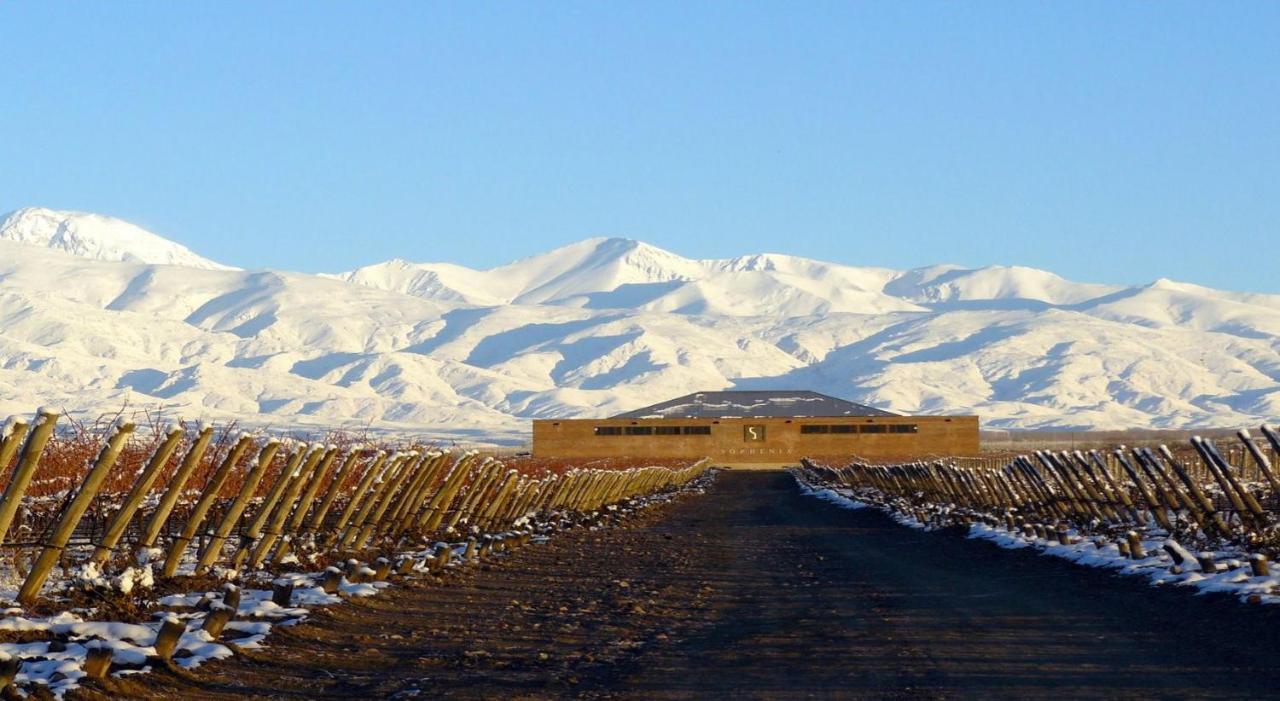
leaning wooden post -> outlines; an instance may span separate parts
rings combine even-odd
[[[406,510],[413,507],[413,501],[434,475],[433,471],[436,463],[437,452],[431,451],[425,451],[413,476],[403,485],[400,497],[388,511],[384,514],[379,531],[384,532],[391,530],[388,526],[393,526],[399,522]]]
[[[484,505],[484,509],[474,518],[474,525],[481,529],[485,529],[490,526],[494,516],[517,484],[520,476],[516,470],[508,470],[504,478],[493,497]]]
[[[252,443],[252,438],[246,433],[241,436],[205,486],[204,491],[179,535],[172,542],[162,569],[162,576],[173,577],[188,546],[216,501],[222,488],[230,474]]]
[[[498,478],[504,471],[501,463],[493,460],[487,460],[480,465],[477,473],[466,487],[460,503],[444,523],[443,528],[445,532],[452,531],[463,519],[468,519],[476,506],[489,491],[490,487],[497,482]]]
[[[312,515],[305,528],[306,532],[314,533],[319,531],[326,516],[340,492],[341,485],[358,461],[362,450],[358,448],[352,448],[351,451],[340,465],[332,480],[328,491]]]
[[[515,515],[531,493],[537,491],[538,481],[521,476],[518,480],[516,486],[511,495],[493,517],[494,523],[503,524],[511,523],[516,519]]]
[[[17,599],[24,606],[34,603],[50,572],[59,559],[74,530],[87,510],[117,459],[134,427],[133,423],[123,423],[118,425],[115,431],[106,442],[76,495],[62,515],[53,533],[49,538],[20,589]]]
[[[279,447],[279,441],[271,438],[260,451],[256,463],[247,475],[241,489],[225,513],[206,547],[199,555],[195,571],[198,575],[203,573],[216,562],[230,533],[237,523],[255,493],[262,478],[274,459]]]
[[[324,455],[324,446],[316,445],[301,467],[292,478],[269,521],[267,527],[251,552],[248,562],[249,569],[259,568],[272,547],[280,536],[285,521],[290,514],[307,478]]]
[[[206,615],[201,627],[203,631],[215,640],[219,637],[227,625],[234,617],[236,613],[236,609],[221,603],[214,603],[209,611]]]
[[[521,500],[514,505],[507,517],[510,521],[517,521],[533,512],[534,507],[542,497],[550,482],[544,478],[534,481]]]
[[[166,662],[171,659],[179,644],[182,636],[186,631],[186,623],[175,616],[171,615],[165,617],[160,628],[157,633],[153,646],[155,650],[156,657]]]
[[[388,532],[394,536],[398,536],[409,529],[416,518],[419,509],[431,495],[430,488],[434,486],[446,463],[445,453],[430,451],[425,465],[411,484],[406,487],[405,495],[387,520],[392,524]]]
[[[401,536],[408,532],[418,520],[421,512],[436,492],[443,488],[444,484],[440,479],[447,468],[447,453],[434,453],[428,469],[424,470],[425,476],[418,480],[418,484],[407,499],[402,500],[406,504],[397,510],[396,521],[388,532],[393,536]]]
[[[231,568],[238,570],[242,567],[266,525],[268,518],[291,481],[301,462],[311,449],[307,444],[296,448],[286,461],[283,469],[247,527],[243,529],[240,535],[240,544],[232,558]]]
[[[199,464],[212,438],[213,428],[205,426],[199,430],[196,438],[187,452],[174,475],[169,481],[168,486],[157,507],[150,517],[143,535],[139,542],[139,548],[149,548],[153,546],[193,472]]]
[[[0,472],[7,469],[23,440],[28,429],[28,423],[15,419],[10,419],[0,430]]]
[[[384,451],[379,450],[361,478],[347,503],[341,512],[329,535],[324,542],[324,547],[331,547],[339,541],[351,519],[358,513],[370,492],[372,484],[389,468],[387,464],[388,454]]]
[[[425,534],[434,533],[442,522],[444,517],[466,480],[476,456],[474,453],[465,453],[454,462],[445,477],[443,486],[437,492],[423,510],[417,524],[418,530]]]
[[[1268,458],[1253,441],[1251,435],[1248,430],[1239,430],[1236,435],[1253,457],[1256,470],[1266,479],[1274,494],[1280,494],[1280,481],[1277,477]],[[0,454],[0,469],[7,463]]]
[[[4,542],[7,534],[36,468],[43,450],[53,432],[58,414],[52,410],[41,408],[33,426],[29,431],[22,449],[21,456],[2,497],[0,497],[0,545]]]
[[[101,542],[91,557],[90,562],[97,564],[106,562],[143,500],[150,491],[155,481],[182,439],[183,431],[181,427],[175,425],[169,429],[166,437],[153,454],[143,472],[135,482],[122,505],[112,517],[106,529]]]
[[[301,527],[319,490],[324,479],[338,454],[338,446],[330,445],[320,463],[316,468],[313,476],[303,493],[293,514],[286,524],[286,533],[294,533]]]
[[[1217,530],[1224,535],[1230,535],[1230,528],[1216,510],[1214,504],[1205,494],[1195,480],[1177,460],[1167,446],[1162,444],[1159,448],[1160,454],[1185,485],[1192,499],[1184,500],[1187,504],[1191,504],[1192,500],[1199,505],[1206,518],[1210,519]],[[1148,454],[1154,456],[1149,449],[1142,449]]]
[[[304,481],[306,486],[293,509],[292,515],[284,514],[289,517],[280,527],[280,532],[278,536],[280,540],[272,559],[272,563],[280,563],[292,551],[292,535],[305,518],[311,503],[325,474],[337,455],[337,447],[330,444],[309,475],[306,471],[300,478],[300,488]]]
[[[393,479],[373,512],[369,514],[358,532],[354,541],[350,544],[352,548],[358,550],[363,548],[381,524],[384,516],[390,506],[396,499],[397,495],[410,476],[417,472],[427,457],[419,459],[415,452],[405,466]]]
[[[379,475],[373,490],[363,502],[353,518],[346,527],[337,543],[340,548],[346,549],[357,536],[373,510],[380,502],[383,493],[399,476],[413,456],[412,453],[397,453],[390,458],[384,472]]]

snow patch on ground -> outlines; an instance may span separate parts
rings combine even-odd
[[[1197,589],[1197,593],[1214,592],[1231,594],[1248,603],[1280,604],[1280,572],[1253,577],[1247,553],[1230,550],[1211,551],[1206,554],[1212,557],[1218,571],[1204,572],[1193,554],[1161,531],[1149,529],[1140,540],[1145,557],[1136,560],[1122,554],[1117,543],[1107,541],[1100,549],[1093,540],[1072,529],[1067,532],[1068,540],[1075,541],[1064,545],[1056,539],[1041,538],[998,526],[976,523],[969,527],[967,537],[985,540],[1005,549],[1034,548],[1044,555],[1061,558],[1082,566],[1108,569],[1124,575],[1146,577],[1153,586],[1179,586]],[[809,485],[796,476],[802,493],[850,509],[860,509],[873,506],[901,525],[921,530],[935,530],[932,526],[896,509],[869,504],[858,500],[852,490]],[[1183,558],[1181,564],[1165,549],[1166,543]]]
[[[235,654],[229,644],[246,649],[260,649],[273,627],[294,625],[306,619],[314,607],[339,605],[353,598],[374,596],[393,583],[383,580],[353,582],[341,576],[334,593],[327,593],[320,583],[330,568],[323,572],[292,572],[273,577],[262,571],[244,576],[244,582],[271,585],[277,582],[293,584],[287,607],[273,602],[273,589],[242,587],[235,617],[225,625],[223,636],[228,645],[213,639],[201,629],[210,610],[222,605],[229,583],[220,591],[199,591],[167,595],[159,599],[152,621],[138,623],[87,620],[68,610],[49,617],[27,617],[21,608],[8,608],[0,620],[0,632],[27,633],[41,641],[0,643],[0,658],[17,658],[22,662],[15,682],[20,685],[46,687],[57,699],[78,686],[85,675],[83,668],[90,647],[103,646],[112,649],[112,674],[116,676],[146,672],[154,665],[156,635],[166,618],[172,616],[186,625],[172,662],[189,670],[209,661],[225,658]],[[438,549],[450,552],[445,568],[464,564],[468,542],[441,543],[399,554],[395,559],[413,558],[412,574],[433,572]],[[678,494],[701,493],[715,473],[714,469],[678,490],[634,498],[609,510],[611,515],[622,516],[671,500]],[[113,578],[105,577],[96,566],[86,566],[73,573],[73,584],[99,586],[146,580],[149,587],[150,566],[142,565]],[[527,524],[539,532],[529,539],[531,543],[546,543],[557,530],[574,526],[583,515],[574,516],[557,512],[549,515],[545,521]],[[371,580],[377,572],[357,562],[358,579]],[[491,534],[503,538],[515,536],[515,532]]]

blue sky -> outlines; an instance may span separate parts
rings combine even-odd
[[[593,235],[635,237],[695,258],[778,251],[861,265],[912,267],[935,263],[1031,265],[1079,280],[1132,283],[1167,277],[1230,289],[1280,292],[1280,3],[594,3],[6,3],[0,6],[0,211],[34,204],[122,216],[228,264],[332,272],[393,257],[489,266]]]

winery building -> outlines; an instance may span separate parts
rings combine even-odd
[[[537,457],[568,458],[710,458],[719,464],[794,464],[804,456],[839,456],[879,461],[950,455],[976,455],[979,449],[979,429],[977,416],[905,416],[810,391],[719,391],[695,393],[605,419],[534,420],[532,453]]]

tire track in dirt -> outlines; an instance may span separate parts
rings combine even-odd
[[[206,666],[188,677],[162,673],[112,682],[111,692],[155,698],[659,698],[835,698],[1262,697],[1280,687],[1280,667],[1272,661],[1280,640],[1280,612],[1180,590],[1154,590],[1140,581],[945,533],[922,533],[905,528],[869,509],[850,511],[801,495],[786,473],[722,473],[707,495],[688,495],[635,516],[622,528],[570,531],[487,564],[452,571],[441,581],[412,582],[374,597],[320,612],[302,625],[272,633],[269,649]]]

